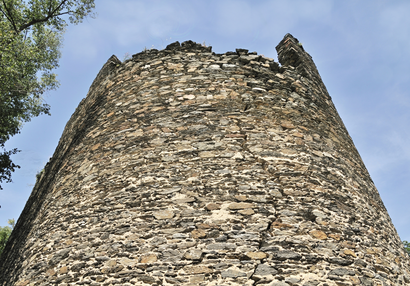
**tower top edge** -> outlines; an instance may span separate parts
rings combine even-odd
[[[228,51],[224,53],[216,53],[212,51],[212,46],[208,46],[203,43],[198,43],[191,40],[188,40],[181,43],[177,41],[167,45],[165,49],[160,50],[153,48],[149,49],[145,49],[138,53],[132,55],[132,59],[135,60],[151,55],[156,55],[160,53],[167,54],[171,54],[177,51],[184,52],[194,52],[211,53],[215,55],[227,55],[225,56],[236,55],[240,56],[243,55],[259,55],[256,51],[251,52],[247,49],[241,48],[236,48],[235,51]],[[300,50],[304,52],[303,47],[297,38],[293,37],[290,33],[287,33],[282,40],[278,45],[276,49],[284,43],[290,42],[294,45],[300,45]]]
[[[248,49],[238,48],[234,51],[230,51],[223,53],[216,53],[212,51],[212,46],[206,46],[205,44],[197,43],[191,40],[188,40],[181,43],[177,41],[167,45],[165,49],[159,50],[154,48],[152,49],[146,49],[136,54],[132,55],[132,60],[138,60],[144,58],[148,56],[155,56],[161,54],[167,55],[168,54],[172,54],[176,52],[192,52],[209,54],[210,53],[214,55],[219,55],[232,56],[236,55],[238,56],[245,55],[243,56],[250,55],[258,55],[258,52],[251,52],[250,53]]]

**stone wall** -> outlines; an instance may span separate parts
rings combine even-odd
[[[269,58],[241,49],[223,54],[212,53],[210,47],[204,47],[191,41],[171,44],[164,51],[150,50],[134,55],[132,59],[122,63],[114,56],[108,60],[66,126],[56,150],[32,193],[1,258],[0,265],[0,285],[274,285],[279,286],[406,285],[410,282],[408,257],[376,189],[343,123],[338,114],[311,58],[295,38],[288,34],[277,47],[280,65]]]

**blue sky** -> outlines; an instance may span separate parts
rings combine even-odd
[[[51,105],[51,116],[43,115],[24,125],[21,134],[15,136],[5,144],[8,149],[16,147],[23,151],[13,157],[14,162],[22,167],[13,174],[13,183],[3,184],[4,190],[0,192],[0,226],[7,225],[7,218],[18,218],[35,183],[35,176],[53,154],[66,123],[87,91],[101,67],[113,53],[122,60],[126,53],[134,54],[151,47],[161,49],[175,41],[191,40],[213,46],[213,52],[222,53],[242,47],[277,60],[275,47],[287,32],[298,38],[312,57],[342,119],[377,187],[402,240],[410,240],[410,175],[410,16],[410,1],[386,0],[295,0],[271,1],[257,0],[250,1],[240,0],[175,0],[171,1],[153,0],[146,1],[126,0],[115,1],[97,0],[96,5],[97,19],[88,18],[81,25],[69,26],[65,35],[60,66],[56,71],[61,84],[60,88],[45,95],[45,101]]]

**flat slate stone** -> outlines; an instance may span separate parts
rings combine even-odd
[[[221,274],[222,278],[231,278],[246,277],[247,275],[246,273],[238,270],[232,269],[227,269],[229,270],[222,271]]]
[[[172,211],[168,210],[164,210],[162,211],[154,212],[153,214],[156,219],[168,219],[173,218],[174,214]]]
[[[255,206],[251,203],[247,203],[242,202],[238,203],[233,203],[228,206],[229,209],[234,210],[247,209],[252,208]]]
[[[256,269],[254,273],[254,275],[263,276],[274,275],[278,273],[278,271],[274,268],[268,265],[264,264],[259,264]]]
[[[298,253],[292,251],[284,250],[283,251],[279,251],[274,254],[276,254],[276,258],[281,259],[279,260],[284,260],[288,259],[297,260],[301,259],[302,256]]]

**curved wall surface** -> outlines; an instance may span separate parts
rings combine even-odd
[[[36,185],[0,260],[0,285],[272,285],[281,286],[408,285],[410,281],[408,257],[376,189],[349,135],[332,102],[312,60],[295,38],[288,33],[277,47],[280,65],[271,59],[241,49],[223,54],[212,53],[210,48],[192,42],[174,43],[162,51],[150,50],[134,55],[132,59],[122,63],[114,56],[108,60],[93,83],[87,96],[80,104],[67,124],[54,155]]]

